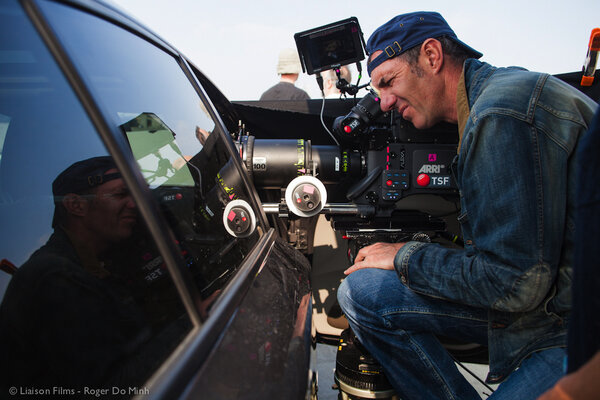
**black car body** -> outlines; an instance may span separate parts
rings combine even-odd
[[[0,7],[0,242],[2,307],[0,313],[1,379],[0,397],[43,395],[90,397],[112,395],[163,398],[305,398],[313,379],[309,376],[311,341],[310,266],[305,256],[280,239],[269,226],[255,190],[245,172],[230,136],[239,126],[231,105],[199,70],[174,48],[112,6],[93,1],[25,1],[3,1]],[[73,163],[98,157],[111,157],[126,188],[113,196],[129,196],[135,204],[137,223],[124,241],[110,244],[99,259],[76,243],[90,240],[70,230],[53,229],[54,201],[61,202],[53,193],[53,180]],[[235,200],[250,221],[239,228],[236,220],[223,218],[240,210],[225,207]],[[97,228],[113,235],[110,214],[102,214]],[[88,192],[80,196],[87,205],[101,200]],[[99,233],[93,244],[105,242]]]
[[[456,152],[458,138],[456,126],[442,125],[421,133],[393,112],[374,116],[360,99],[230,103],[201,71],[181,53],[131,18],[104,2],[79,0],[5,0],[0,6],[0,257],[2,261],[0,276],[0,397],[42,395],[89,397],[116,395],[124,397],[230,399],[289,399],[316,398],[316,342],[336,346],[346,327],[336,301],[336,291],[344,271],[360,247],[376,241],[434,240],[448,246],[460,246],[458,194],[447,168]],[[58,208],[74,193],[82,204],[101,204],[105,200],[131,199],[128,207],[136,210],[136,222],[123,238],[113,240],[118,229],[108,212],[93,222],[98,237],[78,236],[78,231],[55,224]],[[95,187],[79,193],[57,192],[54,182],[70,165],[110,157],[118,172],[83,176],[83,183]],[[304,192],[306,209],[287,203],[287,192],[297,175],[320,178],[328,198],[314,210],[313,188]],[[480,346],[444,341],[459,359],[486,363],[487,351]],[[361,125],[356,135],[335,138],[326,131],[344,117]],[[125,189],[102,198],[95,189],[109,180],[121,180]],[[581,73],[559,76],[577,87]],[[372,378],[358,362],[356,380]],[[416,179],[423,174],[431,176],[431,184],[421,185]],[[586,91],[598,100],[598,83]],[[106,242],[101,253],[89,249]],[[327,388],[334,380],[321,382]]]

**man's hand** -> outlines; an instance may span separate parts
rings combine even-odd
[[[344,275],[348,275],[357,270],[365,268],[377,268],[390,270],[394,270],[394,259],[397,252],[403,247],[405,243],[386,243],[380,242],[360,249],[356,257],[355,262],[351,267],[344,271]]]
[[[598,394],[600,391],[600,381],[598,378],[600,375],[600,351],[597,351],[594,357],[589,360],[577,370],[566,375],[557,382],[554,387],[550,389],[536,400],[589,400],[598,399]]]

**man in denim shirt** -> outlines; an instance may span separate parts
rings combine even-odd
[[[374,87],[379,90],[383,111],[394,109],[417,128],[424,129],[443,121],[458,124],[460,138],[458,154],[453,169],[461,198],[460,220],[465,249],[450,249],[434,243],[378,243],[361,249],[338,291],[338,299],[354,333],[383,366],[390,381],[402,399],[480,399],[479,395],[457,370],[453,360],[437,339],[436,334],[488,345],[490,368],[487,382],[501,383],[491,399],[533,399],[553,385],[563,373],[568,318],[571,305],[570,292],[573,239],[574,171],[575,149],[597,107],[591,99],[549,75],[529,72],[519,68],[497,68],[477,60],[482,55],[459,40],[443,18],[438,13],[418,12],[398,16],[377,29],[367,42],[369,56],[368,70]]]

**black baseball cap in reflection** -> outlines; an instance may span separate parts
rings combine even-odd
[[[82,194],[91,189],[112,180],[121,178],[121,174],[117,172],[105,173],[112,169],[117,169],[116,165],[111,156],[99,156],[76,162],[60,173],[52,183],[52,192],[54,197],[55,207],[55,211],[52,226],[55,227],[56,223],[56,209],[65,195],[71,193]]]

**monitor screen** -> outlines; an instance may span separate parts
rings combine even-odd
[[[311,74],[360,61],[364,59],[363,42],[362,34],[357,18],[353,17],[348,19],[295,34],[294,36],[304,71]]]

